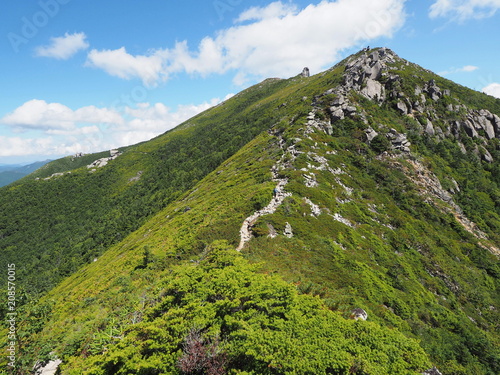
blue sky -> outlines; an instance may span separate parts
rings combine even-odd
[[[3,94],[0,101],[0,163],[28,162],[74,154],[100,151],[143,141],[162,133],[203,110],[268,77],[288,78],[297,74],[307,65],[314,75],[330,67],[343,58],[366,46],[387,46],[400,56],[466,86],[500,97],[500,0],[339,0],[333,1],[181,0],[48,0],[30,1],[4,0],[0,17],[0,86]]]

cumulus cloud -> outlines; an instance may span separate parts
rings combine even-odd
[[[51,38],[51,44],[44,46],[40,46],[35,49],[35,53],[37,56],[54,58],[64,60],[68,59],[78,52],[86,49],[90,46],[86,40],[86,34],[82,32],[80,33],[75,33],[71,34],[67,33],[62,37],[55,37]]]
[[[500,98],[500,83],[492,83],[482,89],[483,92],[489,95],[493,96],[497,98]]]
[[[14,132],[20,133],[24,136],[0,136],[1,147],[0,156],[53,155],[67,155],[79,152],[89,153],[129,145],[148,140],[170,129],[201,112],[221,102],[218,98],[200,104],[180,105],[174,111],[161,103],[139,103],[133,106],[125,106],[119,109],[111,108],[98,108],[94,106],[83,107],[73,110],[61,103],[47,103],[42,100],[31,100],[18,107],[11,113],[0,119],[0,124],[6,125],[12,128]],[[232,96],[228,95],[224,100]]]
[[[88,54],[87,59],[86,66],[94,67],[102,69],[110,75],[125,79],[140,78],[147,87],[153,86],[158,82],[167,78],[164,69],[164,60],[162,51],[156,51],[146,55],[133,56],[128,53],[124,47],[116,50],[105,50],[99,51],[94,49]]]
[[[26,131],[30,129],[42,130],[49,132],[57,132],[72,131],[76,129],[78,123],[119,123],[124,120],[116,111],[104,108],[98,108],[94,106],[89,106],[80,108],[75,111],[64,105],[59,103],[48,103],[43,100],[33,99],[23,104],[7,115],[0,119],[0,123],[10,126],[19,132]]]
[[[500,0],[437,0],[430,6],[429,15],[431,18],[444,17],[448,17],[457,21],[464,21],[471,18],[478,19],[485,18],[493,16],[500,7]]]
[[[472,72],[477,70],[480,68],[479,67],[471,65],[467,65],[460,68],[451,68],[448,70],[440,72],[438,74],[443,76],[456,73]]]
[[[382,37],[390,37],[401,27],[405,20],[404,5],[405,0],[338,0],[336,1],[323,1],[316,5],[310,5],[303,9],[280,2],[274,2],[264,7],[253,7],[243,12],[236,20],[234,26],[217,32],[215,36],[206,36],[195,49],[190,48],[187,41],[177,42],[172,48],[158,49],[145,55],[132,55],[126,52],[125,47],[115,50],[92,50],[89,54],[87,64],[104,70],[109,74],[125,79],[138,78],[148,85],[154,85],[168,78],[171,74],[181,72],[204,75],[234,71],[237,82],[244,82],[247,76],[255,76],[260,78],[276,76],[290,76],[298,73],[307,65],[313,72],[332,64],[336,61],[343,50]]]
[[[240,15],[236,21],[238,23],[254,20],[260,20],[278,17],[280,18],[288,15],[297,13],[297,7],[293,4],[284,4],[280,2],[274,2],[265,7],[253,7],[245,11]]]

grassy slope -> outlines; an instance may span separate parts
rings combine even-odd
[[[418,338],[431,357],[446,373],[465,374],[493,374],[499,369],[498,330],[500,302],[498,285],[500,274],[497,259],[490,254],[448,214],[443,213],[439,203],[424,202],[419,192],[403,170],[412,170],[411,164],[404,159],[380,159],[361,141],[346,132],[335,137],[316,132],[298,143],[297,148],[327,158],[330,168],[340,168],[345,173],[339,174],[311,169],[320,185],[313,188],[305,187],[302,169],[315,162],[303,153],[286,172],[290,180],[285,190],[293,193],[275,214],[261,217],[256,224],[255,234],[243,254],[252,261],[262,261],[262,271],[278,274],[296,285],[301,292],[321,295],[329,307],[347,316],[353,307],[361,307],[368,311],[371,320]],[[223,239],[236,246],[239,241],[238,231],[244,218],[271,199],[274,184],[271,180],[270,168],[283,151],[277,145],[277,133],[290,145],[303,128],[311,97],[338,83],[338,72],[329,72],[322,76],[311,77],[306,87],[303,80],[293,80],[259,103],[287,104],[287,110],[277,115],[272,134],[262,133],[233,157],[229,158],[191,190],[169,205],[138,230],[62,283],[47,296],[25,321],[23,331],[32,334],[33,346],[28,341],[24,358],[28,362],[54,350],[71,364],[73,354],[85,353],[92,341],[93,334],[109,327],[129,326],[151,301],[156,285],[174,264],[200,253],[214,240]],[[449,172],[449,161],[437,154],[423,141],[413,146],[421,152],[421,160],[442,178]],[[373,108],[371,120],[400,130],[413,124],[398,116],[389,108]],[[291,239],[281,236],[271,239],[266,236],[269,223],[281,233],[287,221],[291,224],[295,235]],[[323,210],[318,217],[311,216],[311,207],[303,198],[308,198]],[[339,214],[351,223],[352,227],[335,220],[333,214]],[[247,109],[248,114],[260,107],[252,106]],[[39,318],[47,323],[38,326]]]
[[[24,293],[35,295],[46,292],[65,277],[104,252],[108,247],[120,241],[154,214],[176,199],[257,135],[277,121],[278,112],[274,110],[279,105],[268,97],[288,83],[278,80],[268,80],[241,93],[234,98],[191,119],[182,125],[150,141],[122,149],[122,155],[92,173],[86,166],[96,159],[109,156],[109,152],[88,155],[78,158],[67,157],[50,163],[40,170],[11,186],[0,189],[0,264],[16,263],[18,267],[18,277]],[[55,173],[65,174],[44,180]]]

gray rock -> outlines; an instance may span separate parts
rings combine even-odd
[[[473,138],[478,137],[478,134],[476,130],[473,122],[469,120],[464,121],[460,122],[460,126],[463,127],[468,136]]]
[[[459,142],[458,141],[458,145],[460,149],[463,154],[467,154],[467,151],[463,143]]]
[[[442,373],[435,367],[434,367],[430,369],[425,371],[425,372],[421,374],[423,375],[442,375]]]
[[[369,79],[373,79],[377,80],[380,79],[382,72],[383,66],[381,62],[379,61],[378,61],[366,71],[367,74]]]
[[[500,138],[500,117],[496,115],[493,115],[491,121],[491,122],[493,125],[496,135],[497,138]]]
[[[365,131],[367,138],[368,142],[371,142],[378,134],[373,128],[369,127],[370,128],[365,129]]]
[[[425,131],[428,135],[433,136],[436,134],[432,123],[428,118],[427,123],[425,130]]]
[[[59,365],[63,362],[61,360],[57,359],[58,360],[53,360],[48,362],[45,366],[43,366],[39,363],[38,362],[34,369],[34,374],[37,375],[54,375],[58,369]]]
[[[292,238],[293,236],[293,231],[291,226],[287,221],[284,231],[284,235],[288,238]]]
[[[310,77],[310,72],[308,67],[304,67],[301,73],[301,76],[304,77]]]
[[[403,114],[408,114],[408,108],[404,102],[400,100],[397,104],[396,106],[399,111]]]
[[[492,122],[494,119],[493,115],[488,111],[483,109],[478,112],[473,118],[476,129],[483,129],[488,139],[494,139],[496,134],[494,125]]]
[[[459,193],[461,191],[459,186],[456,180],[452,178],[451,179],[451,183],[452,183],[454,187],[450,188],[449,191],[453,194]]]
[[[414,110],[420,113],[424,112],[425,108],[424,107],[420,102],[420,100],[419,102],[418,100],[414,102],[412,106]]]
[[[385,100],[385,90],[382,84],[379,82],[375,80],[371,79],[367,79],[366,84],[366,86],[361,90],[361,94],[368,98],[368,99],[381,101]]]
[[[428,82],[426,92],[428,93],[432,100],[436,101],[440,99],[442,96],[441,90],[440,89],[435,82],[433,79]]]
[[[333,122],[344,119],[344,113],[342,109],[338,107],[332,107],[330,108],[331,114],[331,121]]]
[[[372,61],[373,62],[378,62],[380,60],[380,56],[378,51],[377,50],[373,52],[369,55],[369,57]]]
[[[346,106],[344,109],[344,111],[349,113],[350,114],[355,113],[357,110],[358,109],[354,106]]]
[[[339,106],[345,103],[345,99],[344,96],[340,95],[339,95],[333,100],[332,105],[335,106]]]
[[[482,148],[481,159],[486,162],[491,163],[495,162],[491,154],[484,148]]]
[[[361,320],[366,321],[368,317],[368,315],[366,311],[360,308],[355,308],[351,313],[351,318],[355,320]]]
[[[483,128],[485,132],[488,139],[493,139],[497,136],[496,135],[495,129],[492,123],[488,121],[486,121]]]
[[[393,150],[397,150],[408,153],[411,151],[410,148],[411,143],[408,140],[405,134],[398,133],[395,129],[390,129],[389,133],[387,135],[391,142],[392,148]]]
[[[333,128],[331,124],[332,123],[324,123],[323,128],[326,134],[331,135],[333,134]]]

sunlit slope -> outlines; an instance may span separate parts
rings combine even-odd
[[[175,129],[150,141],[118,150],[120,154],[110,159],[110,151],[78,157],[71,156],[53,162],[13,186],[0,189],[0,256],[2,264],[17,263],[20,282],[25,292],[35,296],[48,290],[63,278],[71,274],[81,266],[92,261],[113,244],[118,243],[129,233],[138,228],[149,217],[176,199],[262,131],[269,128],[281,118],[283,112],[278,109],[284,98],[305,84],[305,79],[298,78],[290,80],[269,80],[248,89],[225,102],[191,119]],[[105,161],[96,164],[96,160]]]
[[[231,349],[239,330],[226,332],[216,321],[199,319],[195,328],[192,323],[194,311],[207,315],[227,303],[227,288],[231,287],[241,301],[257,304],[259,313],[274,312],[274,289],[262,303],[257,293],[254,300],[243,292],[246,284],[233,281],[221,285],[206,260],[214,249],[238,248],[245,259],[260,266],[255,270],[285,279],[296,292],[321,296],[323,306],[344,322],[357,307],[368,313],[367,332],[375,328],[417,340],[429,359],[424,359],[415,348],[403,354],[420,359],[419,366],[434,363],[445,374],[499,374],[500,268],[498,259],[500,211],[498,126],[499,101],[443,79],[382,49],[356,54],[329,71],[309,78],[298,77],[285,81],[264,81],[274,87],[267,95],[246,103],[238,112],[246,125],[265,120],[259,116],[269,115],[267,127],[198,182],[164,202],[165,206],[120,242],[61,283],[37,304],[26,309],[21,330],[25,338],[21,357],[28,369],[36,360],[49,358],[51,352],[63,360],[62,373],[156,373],[153,364],[170,365],[173,373],[182,371],[175,364],[185,353],[185,340],[192,329],[202,331],[214,343],[218,333]],[[382,373],[366,360],[366,350],[362,349],[353,357],[347,355],[334,373]],[[272,351],[251,370],[266,368],[269,373],[285,373],[275,365],[284,358]],[[387,373],[418,373],[425,370],[407,362],[393,372],[385,361]],[[224,123],[211,124],[208,112],[194,119],[214,132]],[[188,147],[178,149],[194,169],[203,158],[193,159]],[[159,138],[136,147],[140,152],[153,153]],[[171,134],[195,131],[190,121]],[[210,288],[221,288],[219,294],[204,296]],[[237,360],[233,358],[233,374],[242,369]],[[130,163],[129,176],[138,175]],[[257,358],[255,345],[247,348]],[[227,319],[230,309],[217,318]],[[234,265],[222,256],[222,264]],[[258,330],[247,337],[260,337]],[[253,330],[254,325],[239,324]]]

